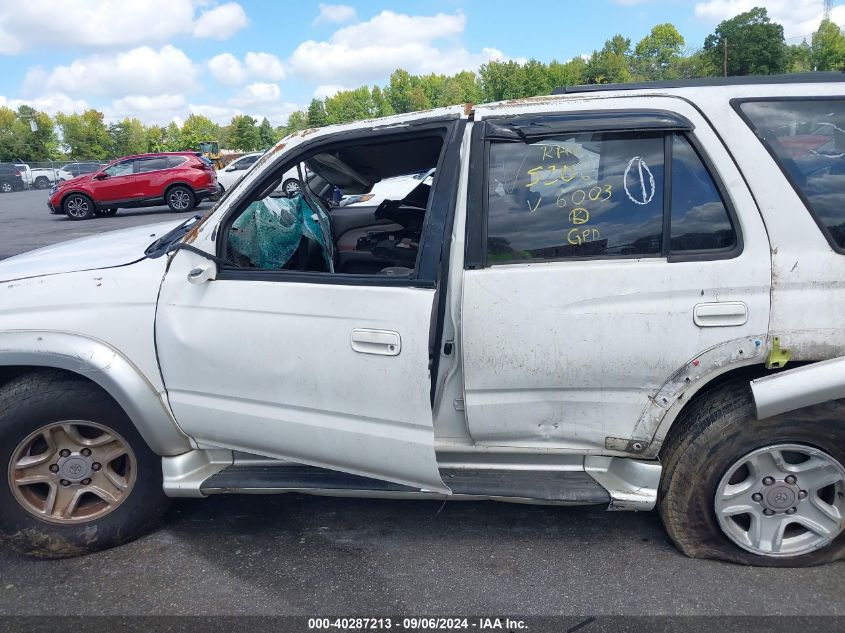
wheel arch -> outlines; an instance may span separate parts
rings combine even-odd
[[[165,188],[163,194],[165,201],[170,190],[174,187],[178,186],[182,186],[190,190],[196,198],[197,194],[195,189],[189,182],[180,180],[168,183]]]
[[[0,332],[0,385],[28,372],[44,369],[54,369],[74,374],[94,383],[111,396],[124,411],[147,444],[158,455],[177,455],[193,449],[191,441],[181,430],[166,405],[162,396],[131,361],[105,342],[65,332],[29,331]]]
[[[59,204],[60,209],[64,212],[64,205],[67,198],[72,195],[78,194],[83,195],[89,199],[93,204],[95,209],[98,209],[100,206],[93,196],[88,192],[82,189],[75,189],[70,191],[63,193],[60,199]]]

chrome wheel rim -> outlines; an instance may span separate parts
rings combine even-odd
[[[51,523],[70,524],[82,523],[98,519],[114,511],[131,493],[137,477],[137,460],[129,444],[115,431],[94,422],[73,420],[49,424],[32,433],[18,445],[12,455],[8,470],[8,480],[13,496],[24,509],[38,518]]]
[[[720,527],[732,542],[751,553],[772,557],[793,557],[808,553],[826,546],[842,532],[845,513],[845,467],[824,451],[802,444],[778,444],[756,450],[737,460],[727,471],[716,489],[715,511]]]
[[[73,217],[77,218],[81,218],[86,216],[89,210],[89,206],[86,200],[80,197],[72,197],[67,204],[67,213]]]
[[[181,210],[188,208],[190,200],[190,198],[187,192],[180,190],[178,190],[171,193],[169,197],[170,202],[173,208]]]
[[[2,186],[2,191],[7,193],[12,191],[12,187],[10,183],[3,183]]]
[[[295,181],[290,181],[285,187],[285,193],[290,196],[294,195],[300,191],[300,187],[299,183]]]

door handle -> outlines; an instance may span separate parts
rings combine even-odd
[[[694,323],[700,327],[714,327],[737,326],[744,325],[748,320],[748,310],[747,305],[743,302],[713,302],[709,303],[700,303],[694,306]]]
[[[398,356],[401,350],[401,339],[399,333],[394,331],[370,329],[353,329],[351,337],[351,345],[353,350],[360,353],[390,356]]]

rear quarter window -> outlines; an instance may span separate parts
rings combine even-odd
[[[801,99],[784,99],[744,100],[735,102],[735,106],[778,164],[811,213],[832,246],[840,252],[845,252],[845,99],[828,99],[805,98]]]

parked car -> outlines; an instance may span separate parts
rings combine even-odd
[[[220,195],[217,180],[211,163],[200,154],[188,152],[147,154],[127,157],[116,160],[100,170],[69,181],[60,183],[51,189],[48,204],[51,213],[64,213],[70,220],[85,220],[97,215],[114,215],[119,208],[149,207],[166,204],[174,212],[187,212],[204,199],[215,199]]]
[[[49,189],[51,185],[74,178],[74,175],[64,169],[39,167],[31,168],[28,164],[22,163],[16,163],[16,166],[20,172],[26,187],[38,189]]]
[[[0,192],[7,193],[18,190],[24,189],[26,186],[22,177],[20,170],[14,165],[6,163],[0,163]]]
[[[156,523],[170,498],[245,492],[288,492],[426,499],[490,499],[562,505],[595,504],[614,510],[659,510],[669,535],[684,554],[746,564],[796,567],[833,561],[845,555],[845,259],[845,75],[826,73],[567,88],[559,95],[467,107],[458,106],[294,133],[242,179],[243,196],[228,196],[209,215],[65,242],[0,262],[0,473],[0,533],[5,543],[40,556],[70,556],[126,542]],[[433,169],[437,172],[402,199],[367,207],[330,207],[333,190],[362,195],[383,179]],[[270,195],[297,164],[309,168],[308,187],[292,198]],[[106,181],[136,172],[137,156],[106,169]]]
[[[254,152],[243,156],[237,159],[222,169],[216,171],[219,184],[222,192],[230,189],[238,183],[246,173],[264,153],[262,152]],[[298,175],[296,169],[290,169],[285,175],[280,182],[279,193],[288,196],[296,195],[300,189],[300,185]]]
[[[78,176],[95,172],[100,170],[103,166],[101,163],[89,161],[90,162],[71,162],[64,165],[61,169],[71,174],[74,178]]]
[[[425,172],[399,176],[383,180],[375,184],[369,193],[362,194],[346,195],[342,197],[339,206],[365,205],[370,206],[377,206],[385,200],[401,200],[414,190],[421,182],[426,181],[431,182],[434,169]]]

